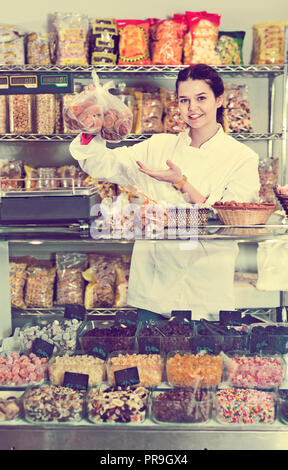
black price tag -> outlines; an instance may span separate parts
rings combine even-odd
[[[175,321],[180,323],[188,321],[191,321],[192,317],[192,311],[190,310],[174,310],[172,311],[171,312],[171,320],[174,321]]]
[[[76,319],[81,321],[85,319],[86,311],[85,307],[81,305],[77,304],[67,304],[65,305],[64,318],[69,319]]]
[[[76,373],[70,372],[65,372],[64,377],[63,386],[69,388],[71,388],[75,390],[82,390],[86,391],[88,389],[89,375],[85,374]]]
[[[47,358],[49,359],[52,356],[54,348],[54,344],[48,342],[41,339],[42,338],[37,338],[33,341],[32,348],[32,352],[38,356],[38,357]]]
[[[223,337],[219,336],[208,336],[202,335],[204,336],[199,336],[191,337],[190,339],[190,343],[191,351],[195,354],[197,354],[202,351],[206,351],[206,353],[215,354],[219,354],[222,348],[223,341]]]
[[[138,343],[139,353],[142,354],[160,354],[160,346],[161,338],[159,337],[140,337],[142,338],[138,338]]]
[[[137,315],[132,311],[124,311],[119,310],[121,311],[117,311],[115,317],[115,321],[120,324],[128,326],[136,326],[137,322]]]
[[[236,311],[230,310],[232,311],[226,310],[220,310],[219,313],[219,320],[220,324],[225,325],[235,326],[239,326],[242,324],[241,315],[241,311]]]
[[[137,367],[133,367],[129,368],[117,371],[114,372],[115,382],[116,386],[132,386],[140,383],[140,381]]]

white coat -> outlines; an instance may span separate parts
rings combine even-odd
[[[130,146],[122,146],[115,149],[108,149],[104,140],[97,136],[87,145],[81,145],[79,134],[70,144],[70,153],[79,163],[82,169],[93,177],[123,185],[131,184],[156,201],[178,205],[185,202],[185,196],[169,183],[158,181],[140,172],[136,160],[140,161],[150,169],[167,169],[166,161],[170,160],[179,167],[190,183],[207,199],[206,205],[212,205],[216,200],[228,201],[233,200],[241,202],[257,201],[260,187],[258,169],[258,155],[251,149],[225,133],[220,125],[218,132],[198,149],[190,146],[191,140],[186,130],[178,135],[166,134],[156,134],[143,142]],[[238,243],[225,240],[211,240],[198,242],[196,248],[187,242],[172,240],[157,241],[153,240],[137,240],[134,245],[129,281],[128,300],[129,305],[153,311],[168,316],[172,310],[192,310],[192,319],[204,317],[221,309],[234,309],[234,276],[235,262],[238,252]]]

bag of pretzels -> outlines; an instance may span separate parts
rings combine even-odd
[[[133,120],[133,115],[130,109],[118,98],[112,94],[109,90],[115,88],[114,83],[110,81],[102,86],[97,73],[93,69],[92,74],[93,85],[91,84],[75,97],[64,110],[63,116],[67,125],[72,129],[89,134],[101,135],[103,139],[113,142],[121,141],[131,132]]]

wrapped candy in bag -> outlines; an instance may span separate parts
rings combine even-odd
[[[103,139],[114,142],[123,140],[131,131],[133,120],[133,115],[130,109],[119,99],[111,94],[108,90],[114,86],[113,82],[109,82],[102,86],[97,74],[93,69],[92,73],[93,85],[90,89],[86,89],[77,95],[75,97],[64,110],[63,116],[66,124],[71,129],[90,134],[100,134]]]

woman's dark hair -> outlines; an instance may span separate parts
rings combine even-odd
[[[206,82],[210,87],[214,94],[216,99],[224,93],[224,84],[222,79],[215,69],[205,64],[197,64],[183,69],[179,73],[176,82],[176,91],[178,96],[179,83],[186,81],[190,79],[195,80],[202,80]],[[224,107],[222,106],[217,109],[217,120],[223,127],[224,121]]]

